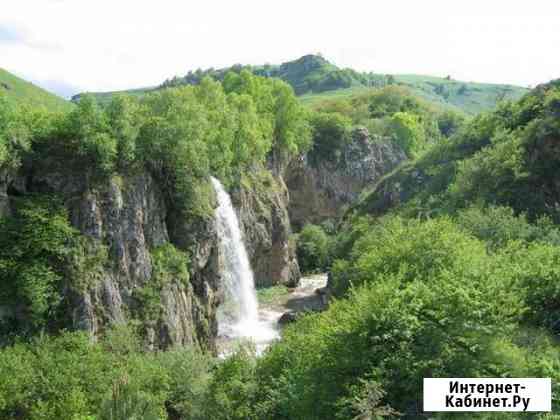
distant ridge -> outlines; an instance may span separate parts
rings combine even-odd
[[[447,106],[458,109],[470,114],[474,114],[494,108],[498,102],[504,99],[516,100],[529,91],[525,88],[511,85],[491,84],[457,81],[449,77],[444,78],[418,75],[394,75],[360,72],[347,68],[341,69],[320,55],[306,55],[294,60],[277,65],[267,64],[256,66],[237,64],[227,68],[190,71],[185,76],[170,78],[157,87],[136,89],[122,92],[137,95],[141,95],[153,90],[176,86],[198,84],[204,77],[208,76],[221,81],[229,71],[239,72],[247,70],[264,77],[274,77],[283,80],[292,86],[297,95],[305,102],[310,103],[342,95],[346,96],[362,92],[368,89],[377,88],[392,84],[402,85],[410,89],[413,93],[439,105]],[[106,92],[104,93],[91,93],[102,103],[107,102],[117,92]],[[73,100],[79,100],[80,95],[76,95]]]

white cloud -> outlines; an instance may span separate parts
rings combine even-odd
[[[374,1],[370,0],[319,1],[315,0],[255,1],[208,0],[202,1],[170,0],[151,1],[135,0],[4,0],[0,27],[20,28],[27,42],[0,43],[1,66],[36,80],[49,80],[76,86],[83,90],[110,90],[160,84],[166,78],[198,68],[227,66],[236,63],[278,63],[308,53],[321,52],[338,65],[389,73],[419,73],[452,76],[457,79],[532,85],[560,76],[560,57],[557,53],[560,38],[557,23],[560,13],[560,3],[544,0],[523,1],[511,0],[471,0],[467,1],[411,0]]]

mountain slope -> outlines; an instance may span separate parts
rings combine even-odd
[[[229,71],[239,72],[248,70],[260,76],[280,78],[291,85],[304,103],[309,104],[334,97],[349,96],[369,89],[383,87],[390,84],[405,85],[415,94],[437,104],[464,111],[469,114],[474,114],[494,108],[497,102],[503,99],[517,100],[527,92],[526,88],[516,86],[455,81],[449,78],[415,75],[389,75],[359,72],[352,69],[341,69],[319,55],[307,55],[295,60],[276,65],[265,64],[260,66],[236,65],[221,69],[213,69],[190,71],[186,76],[170,78],[157,88],[143,88],[123,92],[137,95],[155,89],[184,85],[198,84],[204,77],[208,76],[221,81]],[[106,103],[115,92],[93,93],[100,103]],[[81,95],[77,95],[72,99],[77,100]]]
[[[72,108],[72,103],[14,75],[0,67],[0,95],[4,95],[12,102],[18,104],[24,104],[36,106],[43,106],[51,110],[58,111],[65,111]]]
[[[458,208],[467,207],[473,203],[493,205],[507,205],[519,213],[525,213],[533,219],[543,216],[549,217],[556,222],[560,221],[560,182],[557,169],[560,162],[560,122],[560,79],[536,88],[517,102],[504,105],[494,112],[477,116],[453,137],[438,144],[417,160],[407,162],[385,177],[368,192],[364,191],[361,202],[354,207],[359,214],[381,215],[396,209],[404,214],[418,216],[431,216],[441,213],[452,213]]]

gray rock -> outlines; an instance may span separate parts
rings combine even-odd
[[[294,322],[298,320],[301,316],[301,314],[297,312],[286,312],[279,318],[278,323],[280,326],[284,326]]]
[[[332,162],[325,160],[311,162],[306,155],[292,161],[286,171],[286,181],[290,196],[289,213],[292,225],[299,229],[307,223],[319,224],[328,219],[336,219],[340,217],[348,206],[356,201],[364,188],[371,187],[384,175],[389,172],[407,158],[404,152],[389,139],[377,138],[371,138],[366,128],[360,128],[353,131],[353,140],[342,151],[341,159],[337,162]]]
[[[292,233],[288,210],[288,192],[283,180],[279,175],[269,178],[270,185],[261,185],[256,188],[242,188],[231,195],[234,205],[238,210],[238,214],[245,242],[255,277],[256,287],[265,287],[280,284],[295,287],[299,283],[300,272],[295,253],[295,245],[290,239]]]

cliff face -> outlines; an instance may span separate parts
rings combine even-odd
[[[244,176],[239,189],[232,192],[232,200],[238,211],[247,249],[255,277],[256,287],[264,287],[279,284],[294,286],[299,283],[300,273],[295,253],[295,245],[291,239],[291,228],[288,210],[289,197],[287,189],[281,176],[275,175],[268,171],[261,171],[254,174],[248,174]]]
[[[356,201],[364,188],[373,186],[380,178],[406,159],[404,152],[397,146],[386,139],[371,139],[367,129],[354,130],[352,141],[345,146],[338,161],[334,162],[325,159],[319,160],[305,157],[292,161],[286,172],[286,183],[290,194],[289,207],[289,215],[293,226],[300,228],[307,223],[320,223],[328,219],[335,219],[341,216],[348,205]]]
[[[216,230],[213,219],[197,221],[197,234],[185,235],[181,231],[187,223],[169,222],[175,219],[158,185],[146,171],[125,177],[116,177],[92,184],[81,174],[70,174],[51,170],[32,168],[0,184],[5,192],[17,195],[36,193],[58,194],[63,198],[72,226],[91,241],[93,248],[106,248],[107,257],[96,277],[96,281],[79,291],[75,288],[68,288],[67,295],[71,307],[68,317],[73,328],[86,330],[95,336],[110,325],[122,323],[134,319],[139,322],[149,348],[165,348],[175,345],[195,344],[212,349],[217,330],[215,311],[220,300],[220,271],[221,257],[218,253]],[[173,276],[156,285],[154,273],[154,250],[171,243],[181,250],[189,250],[190,258],[188,265],[190,280],[186,282]],[[147,304],[140,298],[145,290],[155,291],[156,310],[148,314],[145,309]],[[9,194],[7,199],[1,199],[0,203],[9,203]],[[181,235],[181,242],[175,239]]]
[[[213,217],[186,218],[174,209],[153,177],[145,171],[93,182],[85,175],[46,162],[35,166],[21,169],[17,175],[2,174],[0,178],[0,210],[4,216],[10,214],[10,197],[38,193],[59,195],[67,208],[71,225],[92,241],[88,252],[93,255],[101,248],[106,249],[107,257],[100,268],[95,268],[95,280],[83,288],[68,287],[64,294],[69,302],[68,325],[72,328],[86,330],[96,337],[109,326],[135,320],[145,335],[147,347],[154,349],[193,344],[214,350],[217,331],[216,310],[223,299],[221,279],[223,257],[219,252],[217,232]],[[273,176],[270,170],[261,169],[252,174],[244,175],[239,186],[230,191],[234,205],[237,211],[258,287],[276,284],[296,285],[300,278],[288,213],[288,191],[280,175]],[[155,270],[157,250],[170,244],[189,254],[188,269],[188,282],[177,276],[159,282]],[[156,311],[147,309],[155,304],[144,297],[155,291]]]
[[[65,293],[68,303],[68,323],[71,328],[87,330],[95,337],[111,325],[135,321],[144,333],[148,347],[152,349],[194,344],[214,350],[217,331],[216,311],[223,298],[221,279],[223,257],[219,251],[215,222],[212,216],[184,216],[174,208],[174,203],[165,195],[149,172],[141,170],[128,174],[100,180],[90,180],[87,173],[65,167],[60,162],[37,161],[21,169],[18,174],[0,173],[0,216],[10,214],[11,197],[34,193],[55,194],[63,199],[71,224],[91,243],[88,252],[93,255],[101,249],[106,250],[106,257],[100,267],[93,268],[95,280],[80,288],[68,287]],[[259,168],[242,176],[239,184],[230,191],[239,219],[258,288],[279,284],[294,286],[298,284],[300,275],[291,228],[292,223],[297,226],[340,216],[345,206],[355,200],[362,189],[374,182],[404,159],[404,153],[388,143],[371,142],[367,133],[362,130],[354,133],[355,140],[346,147],[339,162],[298,160],[290,162],[279,158],[270,163],[270,169]],[[185,262],[189,274],[166,272],[164,281],[158,269],[157,253],[171,244]]]

